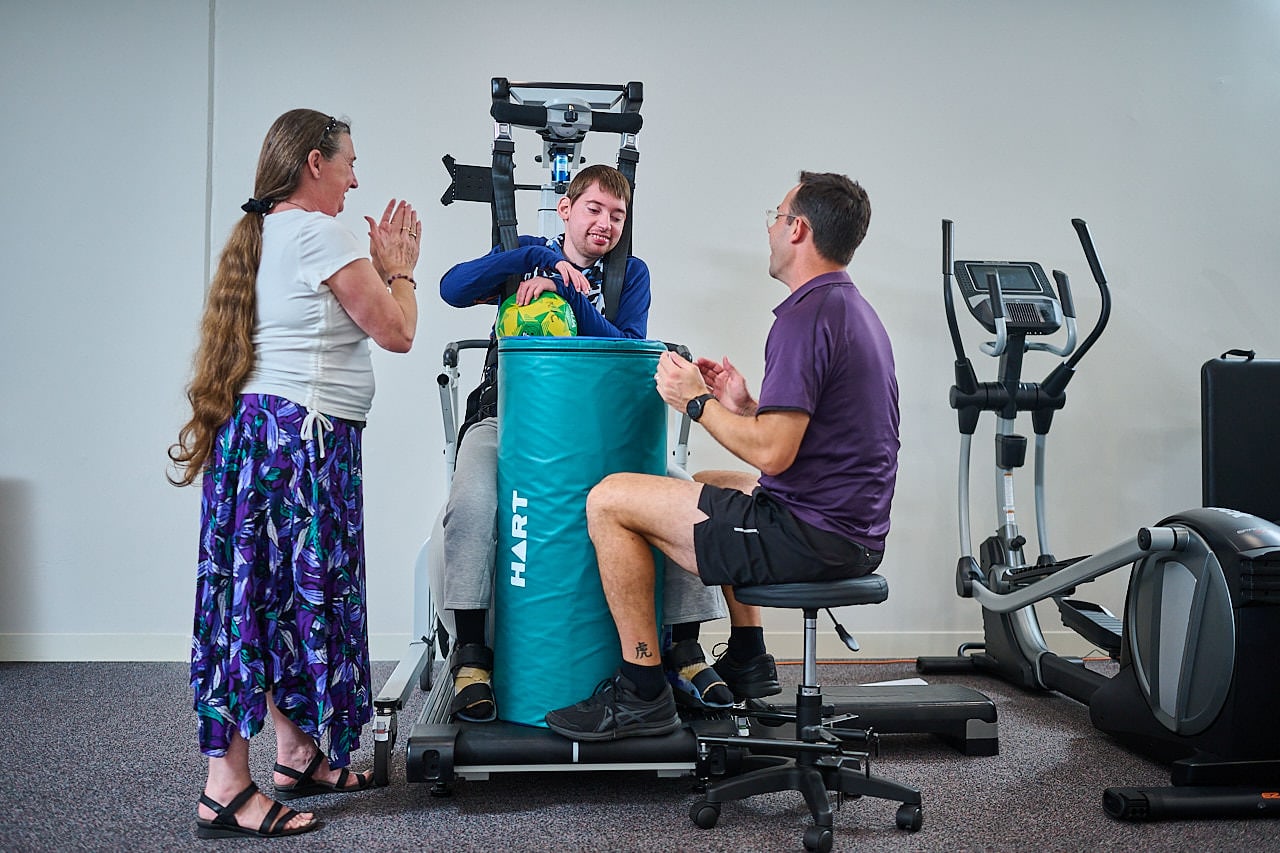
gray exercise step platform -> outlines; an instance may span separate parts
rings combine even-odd
[[[997,713],[993,701],[981,692],[962,686],[942,684],[921,685],[889,685],[823,686],[824,703],[833,707],[836,715],[857,715],[854,719],[834,722],[832,727],[838,729],[870,729],[877,734],[933,734],[963,754],[973,756],[990,756],[999,754]],[[748,704],[754,709],[772,709],[782,713],[794,713],[794,705],[754,700]]]

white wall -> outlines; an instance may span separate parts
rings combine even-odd
[[[209,10],[204,4],[55,2],[6,2],[0,8],[0,110],[6,118],[4,186],[0,215],[5,297],[0,313],[0,612],[0,658],[181,657],[194,599],[192,522],[199,495],[177,491],[164,482],[164,453],[183,417],[183,386],[205,282],[206,233]]]
[[[651,334],[734,360],[758,386],[763,336],[784,289],[767,277],[763,210],[777,204],[802,168],[846,172],[866,185],[875,208],[870,232],[851,269],[893,335],[902,392],[903,456],[889,555],[890,602],[846,616],[869,657],[948,652],[979,629],[977,607],[954,597],[956,420],[946,404],[952,358],[940,301],[940,219],[955,219],[958,256],[1030,258],[1071,273],[1081,315],[1092,319],[1098,304],[1069,219],[1088,220],[1116,297],[1112,325],[1069,389],[1069,409],[1055,423],[1050,489],[1059,555],[1086,554],[1199,501],[1199,365],[1238,345],[1277,358],[1279,173],[1274,155],[1280,112],[1280,11],[1270,2],[778,2],[601,4],[567,0],[550,12],[508,0],[479,4],[244,2],[0,3],[0,93],[10,152],[0,216],[6,298],[0,324],[0,659],[184,658],[190,628],[198,494],[165,484],[165,451],[185,416],[183,396],[208,270],[250,190],[261,135],[281,111],[304,105],[352,118],[360,182],[343,215],[356,230],[393,195],[414,201],[426,222],[418,342],[409,356],[375,354],[379,389],[366,438],[370,619],[375,658],[395,658],[412,627],[412,561],[443,496],[442,440],[434,380],[445,341],[485,334],[489,312],[446,308],[431,285],[452,263],[488,249],[487,209],[479,204],[438,205],[447,181],[440,156],[484,165],[490,149],[489,78],[645,83],[634,244],[655,275]],[[973,509],[977,540],[993,527],[987,429],[978,432]],[[691,467],[722,467],[733,462],[695,429]],[[517,141],[518,181],[541,181],[529,135]],[[1095,583],[1104,604],[1121,606],[1123,578]],[[794,618],[780,612],[769,625],[787,654]],[[587,148],[592,160],[613,162],[616,137]],[[971,349],[982,338],[971,321],[965,327]]]

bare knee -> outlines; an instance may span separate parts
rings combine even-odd
[[[626,504],[629,488],[628,479],[634,475],[623,473],[614,473],[607,476],[588,492],[586,504],[586,513],[589,523],[604,521],[616,515],[618,509]]]

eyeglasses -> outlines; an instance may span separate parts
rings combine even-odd
[[[804,219],[804,217],[797,214],[792,214],[788,212],[777,209],[770,209],[766,211],[766,227],[771,229],[780,217],[785,217],[790,221],[796,219]]]

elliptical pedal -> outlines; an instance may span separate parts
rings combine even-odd
[[[1088,555],[1057,561],[1042,562],[1038,560],[1036,564],[1010,568],[1004,579],[1012,586],[1019,586],[1028,585],[1044,578],[1052,575],[1061,570],[1085,559]]]
[[[1118,657],[1121,647],[1122,621],[1103,606],[1085,601],[1055,597],[1064,626],[1072,629],[1114,659]]]

